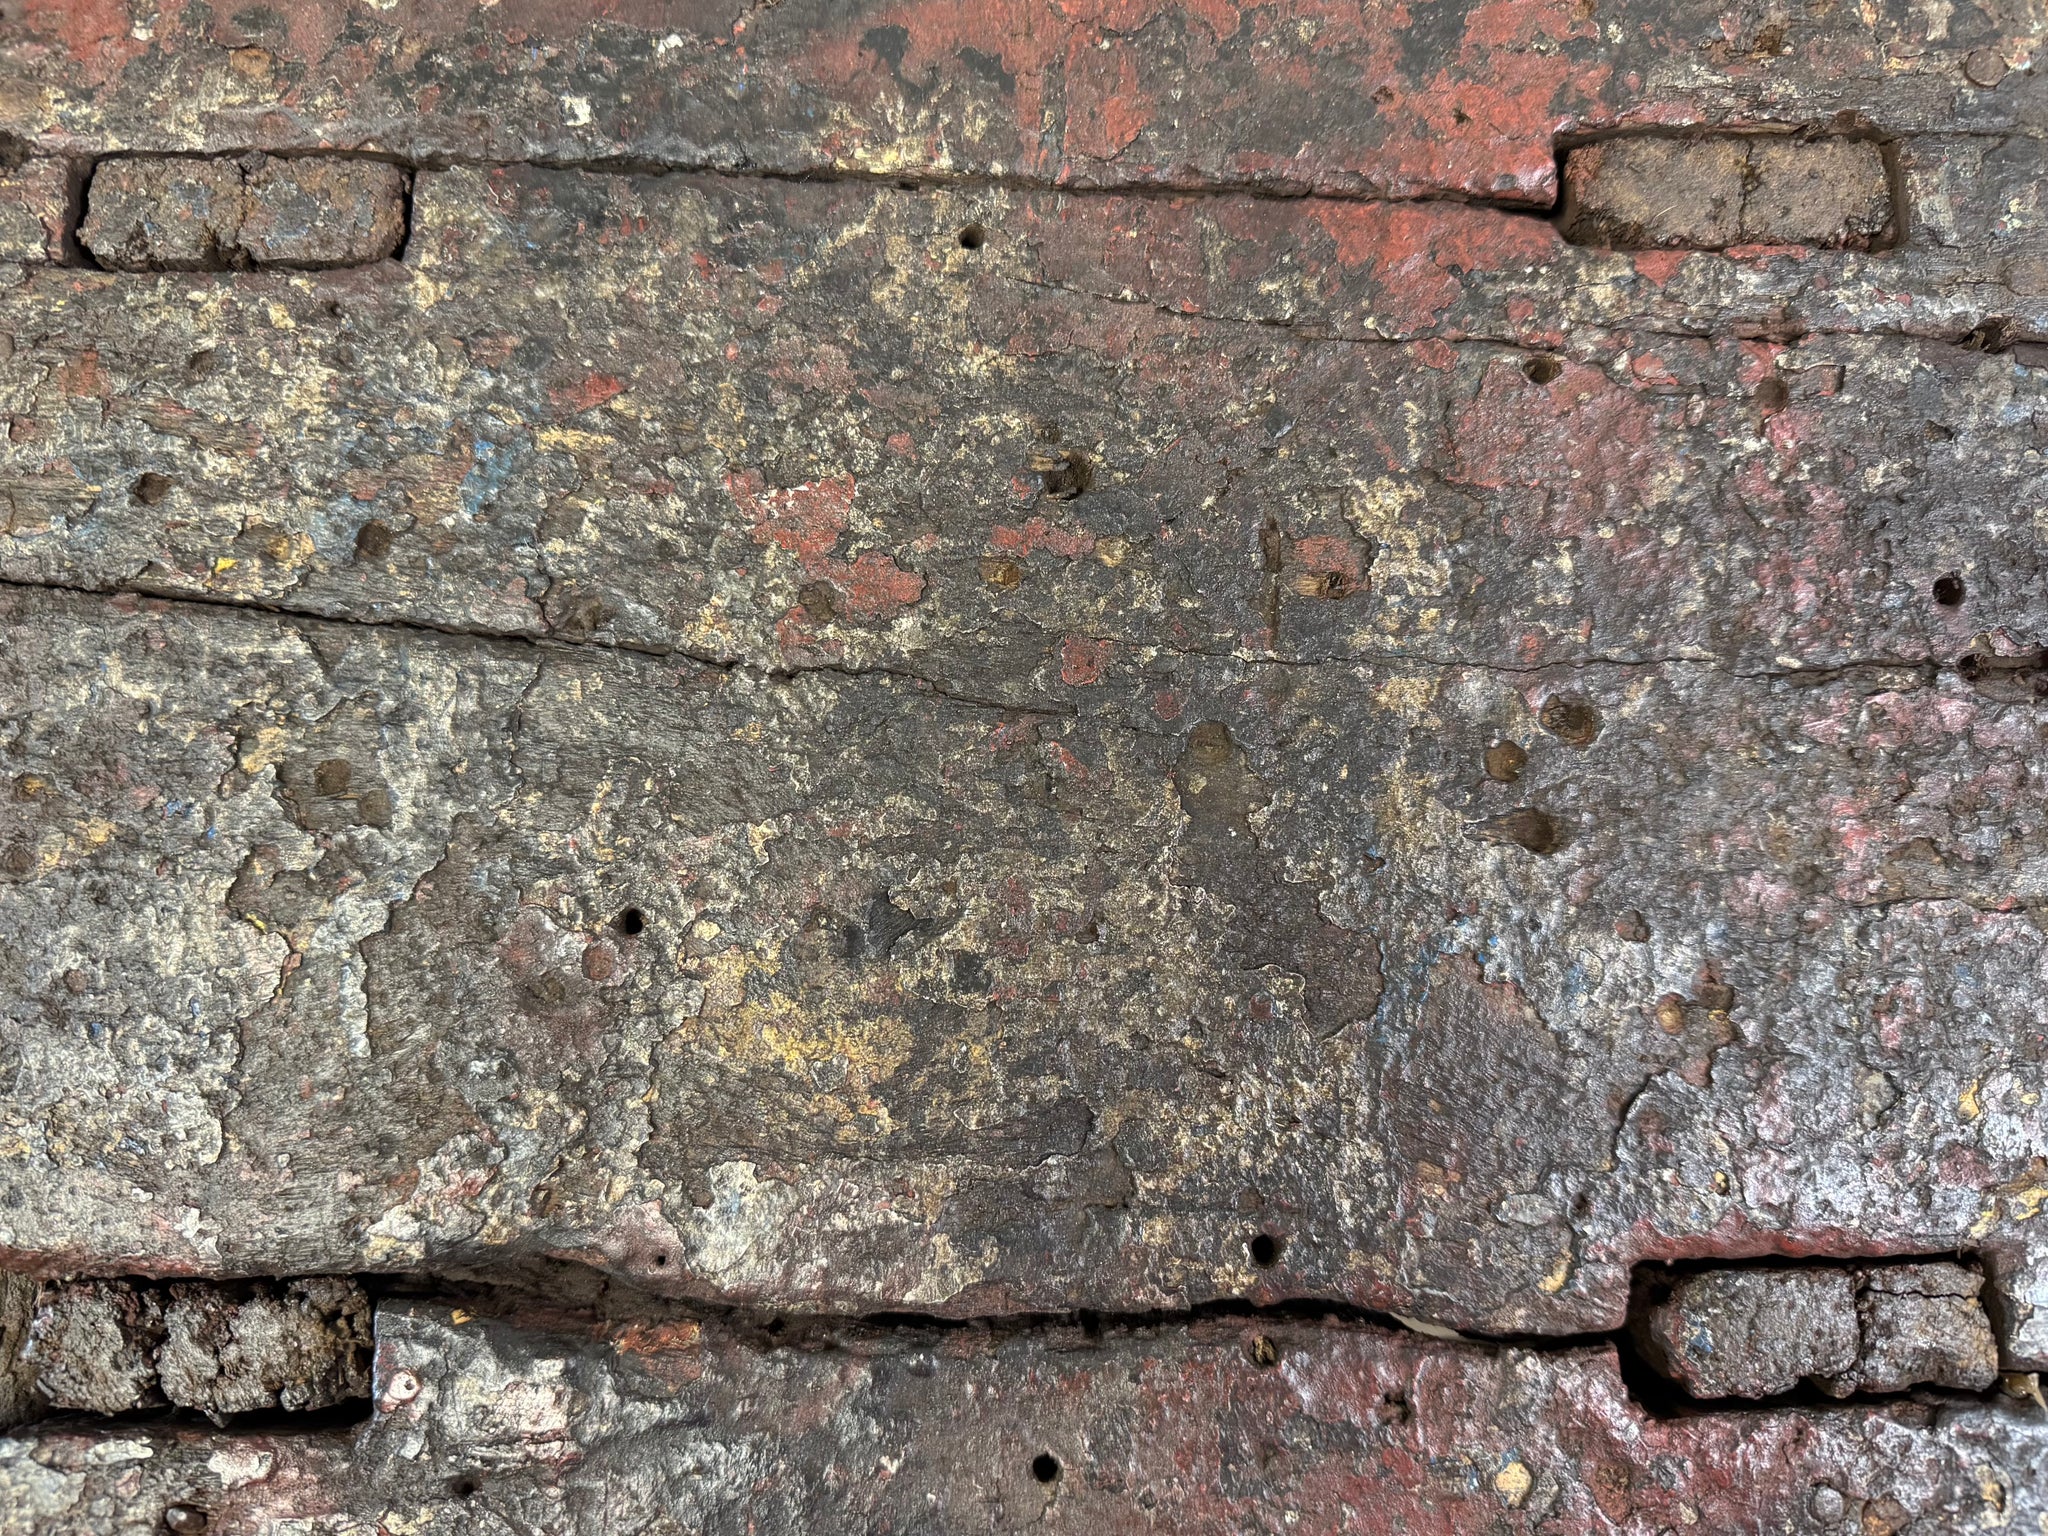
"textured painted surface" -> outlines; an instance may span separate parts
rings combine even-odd
[[[788,1305],[971,1312],[1177,1306],[1229,1295],[1335,1297],[1461,1326],[1560,1333],[1619,1325],[1633,1261],[1714,1253],[1987,1251],[2021,1349],[2033,1349],[2042,956],[2026,906],[2043,880],[2038,834],[2017,811],[2042,705],[1901,666],[1788,682],[1682,663],[1508,672],[1417,663],[1307,667],[1152,657],[1140,692],[1081,716],[964,703],[889,674],[767,676],[603,648],[520,644],[23,591],[4,599],[15,835],[3,856],[20,937],[5,959],[18,1040],[0,1240],[40,1268],[285,1273],[568,1252],[659,1290]],[[1285,1249],[1261,1270],[1243,1244],[1264,1229]],[[1801,834],[1808,805],[1838,819]]]
[[[0,1501],[18,1528],[59,1533],[155,1529],[166,1506],[208,1509],[210,1530],[314,1530],[779,1531],[1018,1530],[1239,1532],[1704,1531],[1830,1532],[2035,1530],[2048,1478],[2036,1411],[2007,1402],[1766,1410],[1657,1419],[1628,1400],[1608,1350],[1499,1351],[1367,1328],[1247,1321],[1005,1337],[966,1333],[839,1334],[780,1345],[707,1324],[616,1319],[566,1330],[412,1305],[381,1316],[376,1410],[358,1436],[224,1435],[139,1425],[113,1436],[53,1425],[0,1443]]]
[[[52,146],[194,149],[377,147],[417,158],[648,159],[726,169],[916,175],[971,173],[1093,185],[1238,183],[1410,196],[1449,192],[1542,204],[1556,193],[1554,135],[1625,125],[1868,119],[1888,130],[2039,134],[2043,124],[2039,0],[1929,6],[1899,0],[1827,7],[1791,18],[1774,6],[1701,0],[1465,0],[1429,6],[1320,0],[1002,0],[966,9],[945,0],[799,0],[750,7],[681,0],[297,0],[235,9],[139,0],[26,0],[9,10],[8,52],[17,81],[0,126]]]
[[[1600,657],[1720,659],[1748,670],[1953,656],[2004,629],[2023,645],[2043,598],[2033,516],[2048,496],[2038,445],[2048,370],[1890,330],[2048,326],[2001,290],[1969,295],[1939,255],[1884,257],[1607,256],[1562,245],[1546,224],[1472,208],[1032,198],[533,172],[423,174],[407,263],[324,277],[129,276],[46,269],[0,297],[17,348],[0,373],[14,425],[0,571],[15,579],[189,593],[490,632],[586,639],[766,665],[896,665],[976,697],[1084,708],[1142,647],[1306,660],[1392,655],[1522,666]],[[1886,297],[1847,309],[1835,334],[1757,334],[1883,282]],[[1091,489],[1068,498],[1046,476],[1074,455]],[[1952,572],[1967,594],[1952,610],[1928,596]],[[1717,314],[1734,334],[1687,334]]]
[[[2048,857],[2036,769],[2048,723],[2048,249],[2038,3],[1721,8],[1678,3],[773,5],[21,0],[0,32],[0,1421],[0,1528],[45,1531],[1315,1530],[1942,1531],[2042,1526],[2048,1191]],[[373,1310],[377,1372],[361,1423],[360,1333]]]

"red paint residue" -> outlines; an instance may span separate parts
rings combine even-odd
[[[765,490],[763,475],[757,468],[726,476],[726,487],[740,511],[752,521],[752,536],[756,544],[773,544],[808,561],[830,553],[847,527],[856,486],[851,474],[774,490]]]
[[[1064,147],[1067,160],[1112,160],[1123,153],[1153,121],[1152,102],[1142,88],[1136,62],[1128,45],[1100,50],[1086,34],[1076,34],[1066,57],[1065,85],[1068,108]]]
[[[89,349],[59,365],[57,372],[58,387],[65,396],[72,398],[109,398],[111,393],[99,366],[100,356],[96,349]]]
[[[578,383],[549,390],[550,399],[558,409],[570,414],[577,414],[601,406],[623,392],[625,386],[617,377],[592,372]]]
[[[1100,682],[1103,670],[1108,661],[1114,642],[1110,640],[1069,635],[1063,641],[1061,680],[1069,686],[1088,686]]]
[[[1633,263],[1639,276],[1656,286],[1661,287],[1671,278],[1691,253],[1683,251],[1642,251],[1634,254]]]
[[[1433,325],[1461,295],[1465,276],[1545,265],[1557,259],[1562,244],[1554,228],[1547,223],[1494,210],[1452,205],[1323,202],[1314,206],[1311,215],[1334,241],[1338,261],[1346,268],[1361,270],[1380,288],[1374,299],[1376,313],[1398,330],[1412,331]]]
[[[1620,515],[1637,507],[1645,487],[1668,462],[1654,443],[1656,411],[1649,399],[1617,386],[1598,369],[1570,362],[1548,387],[1533,387],[1516,367],[1490,367],[1477,397],[1455,417],[1454,440],[1458,465],[1452,480],[1493,490],[1521,488],[1530,493],[1509,503],[1517,534],[1553,537],[1584,537],[1600,515]]]
[[[131,36],[134,19],[125,0],[26,0],[24,21],[26,32],[57,41],[80,67],[79,84],[98,87],[119,73],[127,63],[148,51],[148,44]]]
[[[826,560],[819,562],[815,574],[828,581],[834,589],[838,612],[851,618],[872,620],[889,619],[920,599],[925,585],[923,576],[902,569],[890,556],[869,550],[860,554],[854,561]]]
[[[1096,544],[1094,536],[1081,529],[1057,528],[1036,515],[1020,527],[996,525],[990,533],[989,546],[993,553],[1024,557],[1041,548],[1067,559],[1081,558],[1093,552]]]
[[[773,490],[765,489],[761,471],[751,470],[726,476],[726,487],[736,506],[750,520],[753,542],[778,547],[796,556],[803,576],[830,584],[837,613],[855,620],[886,620],[920,599],[926,583],[922,575],[902,569],[890,555],[866,550],[850,561],[832,554],[848,526],[857,482],[849,475]],[[802,630],[783,634],[784,646],[816,644],[808,623],[793,614],[784,618],[784,630]]]

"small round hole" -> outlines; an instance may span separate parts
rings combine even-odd
[[[1950,573],[1935,580],[1932,586],[1932,596],[1938,605],[1949,608],[1960,607],[1966,598],[1965,582],[1958,574]]]
[[[1061,1473],[1061,1465],[1057,1458],[1049,1452],[1041,1452],[1031,1462],[1031,1474],[1036,1481],[1043,1484],[1050,1484],[1057,1480]]]
[[[969,251],[977,251],[983,248],[987,239],[987,231],[979,224],[969,224],[959,230],[957,238],[960,248]]]
[[[1563,371],[1563,364],[1557,357],[1547,354],[1539,354],[1528,359],[1523,366],[1524,375],[1533,383],[1545,386],[1557,379]]]
[[[1281,1239],[1271,1234],[1262,1232],[1254,1235],[1247,1241],[1246,1250],[1251,1261],[1256,1267],[1267,1268],[1273,1266],[1279,1259],[1282,1249]]]
[[[641,909],[634,907],[628,907],[619,913],[612,926],[620,933],[627,936],[636,936],[644,931],[646,924],[645,916]]]

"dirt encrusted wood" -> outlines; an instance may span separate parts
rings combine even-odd
[[[43,1532],[880,1530],[1951,1531],[2040,1525],[2046,1456],[2048,853],[2036,768],[2048,719],[2048,254],[2040,16],[2023,4],[1842,6],[1790,21],[1696,4],[944,6],[289,1],[230,13],[100,0],[0,22],[0,1422],[0,1529]]]

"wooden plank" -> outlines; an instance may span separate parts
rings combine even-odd
[[[1547,226],[1484,210],[1290,205],[906,194],[714,180],[462,171],[421,178],[409,266],[326,276],[37,274],[0,299],[16,348],[0,372],[12,419],[10,513],[0,564],[8,579],[182,594],[478,632],[594,641],[764,666],[894,667],[972,696],[1072,709],[1131,685],[1147,649],[1307,659],[1413,656],[1494,665],[1699,656],[1752,672],[1883,659],[1953,661],[1985,636],[2034,634],[2044,605],[2034,523],[2044,492],[2038,453],[1984,450],[2039,437],[2048,368],[1883,332],[1772,340],[1681,334],[1701,313],[1793,313],[1823,280],[1797,259],[1683,258],[1674,273],[1560,244]],[[1829,268],[1837,298],[1866,280],[1848,256]],[[1536,309],[1542,292],[1569,294],[1563,315]],[[1923,291],[1950,292],[1932,256]],[[1415,342],[1373,343],[1379,325]]]
[[[292,0],[236,11],[144,8],[140,0],[93,0],[83,5],[30,4],[9,20],[5,129],[53,148],[148,150],[375,148],[417,160],[620,161],[791,174],[968,175],[1076,185],[1252,185],[1348,194],[1441,195],[1548,204],[1556,197],[1555,135],[1631,125],[1849,120],[1892,133],[1965,131],[2038,137],[2043,118],[2038,15],[2018,0],[1952,13],[1892,0],[1786,20],[1700,0],[1613,0],[1595,9],[1554,0],[1412,6],[1288,0],[1078,6],[1011,0],[966,9],[938,0],[789,0],[773,6],[711,7],[674,0],[509,0],[481,9],[465,0],[396,0],[370,9],[337,0]]]
[[[0,1443],[0,1510],[53,1536],[99,1531],[109,1506],[149,1520],[165,1509],[204,1511],[213,1530],[277,1529],[305,1521],[336,1528],[533,1529],[586,1534],[665,1529],[1083,1529],[1103,1532],[1288,1530],[1441,1533],[1567,1529],[1652,1535],[1663,1529],[1968,1529],[1987,1520],[2026,1528],[2044,1511],[2042,1448],[2018,1407],[1787,1407],[1740,1415],[1650,1416],[1626,1396],[1611,1350],[1490,1350],[1364,1327],[1218,1318],[1188,1327],[1069,1329],[1047,1336],[844,1329],[772,1343],[718,1325],[617,1317],[591,1324],[404,1303],[382,1309],[378,1410],[357,1437],[136,1427],[115,1443],[55,1424]]]
[[[9,975],[19,1059],[7,1122],[5,1241],[18,1263],[92,1271],[307,1273],[564,1253],[663,1292],[792,1307],[996,1313],[1324,1296],[1495,1332],[1616,1327],[1635,1261],[1697,1254],[1985,1251],[2017,1351],[2033,1349],[2030,1151],[2043,1132],[2031,1084],[2048,1037],[2033,909],[2048,895],[2039,828],[2022,810],[2044,707],[1903,667],[1773,682],[1683,663],[1510,672],[1413,664],[1276,666],[1160,656],[1125,718],[1019,713],[946,699],[910,681],[810,669],[784,679],[623,654],[21,592],[7,598]]]

